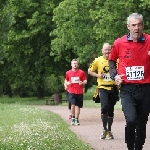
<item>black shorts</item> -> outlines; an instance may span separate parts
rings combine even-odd
[[[77,94],[69,93],[68,96],[69,100],[73,106],[74,105],[75,105],[81,108],[83,107],[83,94]]]

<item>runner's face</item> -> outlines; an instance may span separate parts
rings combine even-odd
[[[110,45],[104,45],[102,51],[104,57],[107,58],[108,58],[111,51],[111,49]]]
[[[77,69],[79,65],[78,66],[78,61],[72,61],[71,63],[72,69]]]
[[[130,32],[130,36],[131,40],[135,41],[136,42],[141,38],[144,26],[144,25],[141,19],[132,18],[131,17],[130,22],[127,26],[127,28],[128,28]]]

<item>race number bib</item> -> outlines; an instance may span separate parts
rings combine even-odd
[[[71,83],[79,83],[80,79],[79,81],[79,77],[71,77]]]
[[[144,66],[133,66],[131,67],[126,67],[126,75],[128,80],[140,80],[144,79]]]
[[[112,81],[111,77],[110,79],[110,74],[108,73],[109,74],[104,74],[103,82],[104,81]]]

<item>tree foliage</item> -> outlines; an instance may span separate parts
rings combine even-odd
[[[144,32],[149,33],[150,31],[149,27],[150,21],[149,15],[150,11],[150,2],[147,0],[130,0],[126,1],[120,0],[72,0],[74,1],[66,0],[0,0],[1,4],[0,9],[0,21],[1,25],[0,32],[1,35],[0,40],[1,45],[0,48],[0,72],[1,70],[0,79],[1,87],[5,92],[11,96],[12,92],[20,95],[21,96],[34,95],[42,98],[45,94],[44,91],[55,91],[60,90],[64,86],[59,86],[62,82],[62,77],[69,68],[70,70],[70,62],[74,57],[80,60],[80,67],[86,71],[90,63],[94,58],[101,54],[101,48],[104,42],[109,42],[111,45],[115,39],[127,33],[128,31],[126,27],[126,19],[130,13],[135,12],[141,13],[144,17],[145,25]],[[51,90],[52,86],[56,83],[59,85]],[[93,83],[92,79],[89,80]]]
[[[81,63],[86,63],[88,58],[89,59],[93,53],[94,50],[97,50],[98,41],[95,40],[95,34],[93,30],[94,25],[91,18],[90,19],[90,14],[89,10],[91,9],[93,4],[89,1],[85,0],[80,1],[78,0],[71,1],[69,0],[65,0],[59,4],[59,6],[54,9],[54,13],[53,20],[56,24],[56,29],[53,30],[52,35],[56,37],[52,41],[52,50],[51,55],[55,55],[57,59],[61,59],[63,54],[67,51],[69,55],[65,57],[70,63],[70,59],[72,59],[70,52],[71,51],[79,58]]]
[[[9,55],[8,59],[11,63],[13,75],[15,74],[14,79],[15,83],[15,87],[20,91],[19,93],[24,96],[28,90],[38,92],[34,94],[42,98],[44,94],[45,82],[46,77],[50,74],[53,67],[53,57],[50,57],[49,52],[50,54],[50,42],[51,40],[49,34],[53,29],[53,21],[52,23],[53,10],[56,3],[47,0],[43,1],[39,0],[34,1],[30,0],[8,0],[7,11],[6,13],[10,15],[9,22],[10,25],[8,33],[8,38],[5,45],[5,50]],[[9,83],[12,84],[14,83]]]
[[[76,0],[72,1],[68,0],[64,0],[59,6],[54,9],[54,14],[53,19],[56,24],[56,29],[54,29],[52,33],[55,37],[52,41],[52,50],[51,54],[56,56],[57,59],[61,59],[63,53],[67,51],[69,54],[70,49],[74,49],[73,50],[77,56],[83,63],[88,61],[90,57],[92,57],[95,53],[100,52],[103,43],[108,42],[112,44],[115,39],[127,33],[128,31],[126,27],[126,19],[130,13],[134,12],[138,12],[143,14],[145,18],[149,20],[148,16],[149,8],[149,1],[135,0],[124,1],[120,0],[82,0],[83,1]],[[71,59],[67,57],[66,55],[66,59]],[[149,24],[146,22],[146,26]],[[147,8],[147,10],[144,9]]]

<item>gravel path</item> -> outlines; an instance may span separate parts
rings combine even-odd
[[[80,126],[71,126],[70,124],[70,129],[76,134],[79,135],[77,136],[91,146],[91,150],[127,150],[126,143],[125,145],[124,139],[124,135],[125,135],[124,131],[125,121],[123,113],[121,110],[115,110],[115,114],[114,121],[112,128],[112,131],[115,139],[113,140],[103,140],[99,139],[100,135],[102,131],[102,124],[100,118],[100,108],[83,108],[81,109],[80,120]],[[68,118],[69,112],[67,108],[67,106],[52,106],[45,105],[41,106],[36,106],[36,107],[47,110],[51,111],[61,116],[61,118],[67,122],[69,125],[70,123],[70,121]],[[149,135],[150,129],[150,121],[147,122],[147,136],[145,144],[143,150],[150,150],[150,133]],[[150,116],[149,119],[150,120]]]

